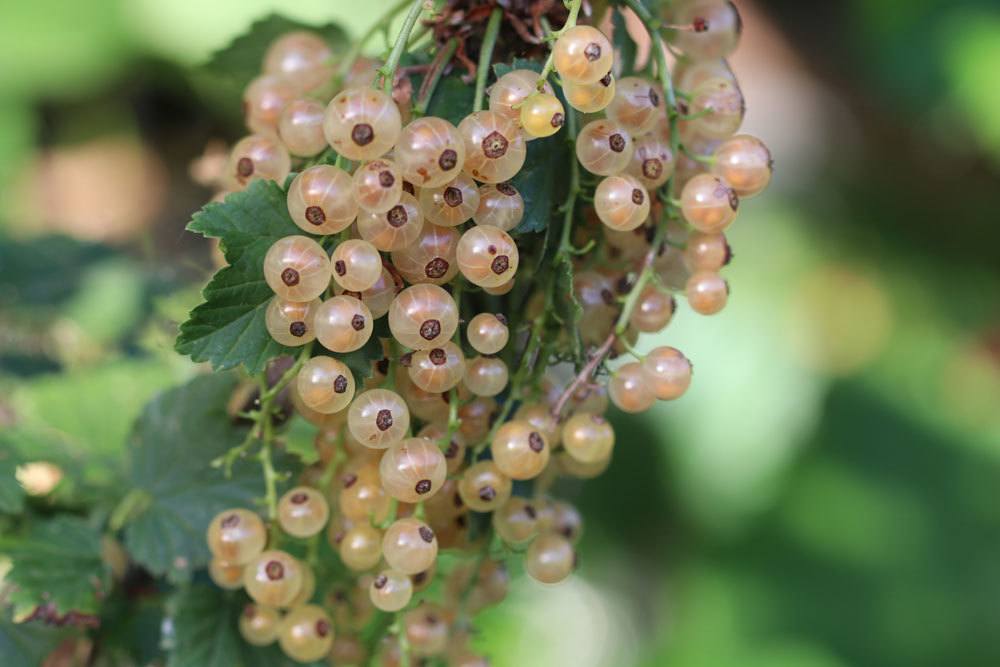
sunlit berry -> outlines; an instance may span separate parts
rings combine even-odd
[[[443,610],[434,605],[424,603],[419,607],[406,613],[403,618],[404,627],[410,650],[415,656],[424,657],[441,654],[447,646],[448,634],[448,623],[445,618]]]
[[[262,605],[273,607],[286,607],[298,595],[302,582],[302,568],[297,559],[284,551],[270,550],[262,553],[248,563],[244,572],[244,587],[252,599]]]
[[[321,531],[329,517],[329,507],[324,497],[317,490],[302,486],[291,489],[282,496],[278,504],[278,522],[284,532],[294,537],[303,538],[311,536]]]
[[[572,544],[564,536],[554,533],[543,533],[534,539],[526,552],[524,562],[526,570],[530,576],[541,583],[554,584],[563,580],[571,574],[576,564],[576,557]]]
[[[396,144],[394,156],[404,178],[418,187],[437,187],[454,179],[462,170],[466,157],[465,142],[455,126],[443,119],[435,117],[424,117],[413,121],[404,128]]]
[[[675,170],[674,157],[668,140],[661,137],[654,132],[641,137],[635,141],[635,149],[632,157],[626,168],[626,173],[636,178],[649,190],[655,190],[665,184]]]
[[[461,174],[452,181],[436,188],[423,188],[419,194],[420,209],[429,221],[434,224],[446,227],[454,227],[468,221],[479,207],[480,196],[475,182],[465,174]]]
[[[382,546],[384,558],[391,568],[408,575],[412,575],[429,569],[437,558],[438,544],[433,530],[424,522],[412,517],[397,520],[386,530]]]
[[[635,149],[631,134],[622,126],[609,120],[601,119],[590,122],[581,129],[576,140],[576,156],[586,170],[597,175],[607,176],[623,172],[632,158]]]
[[[461,348],[450,341],[446,341],[439,347],[432,348],[428,350],[419,350],[413,353],[408,370],[409,377],[417,387],[428,392],[438,393],[447,391],[456,386],[466,373],[466,362]]]
[[[296,302],[283,300],[276,295],[269,303],[265,315],[265,324],[269,333],[278,343],[288,346],[300,346],[310,342],[315,339],[315,313],[320,304],[319,298],[306,302]]]
[[[479,396],[459,407],[459,416],[461,421],[460,430],[464,437],[471,442],[479,441],[485,436],[489,429],[493,418],[498,408],[497,403],[493,398]]]
[[[324,123],[324,133],[329,144],[337,153],[351,160],[372,160],[380,157],[393,147],[400,135],[402,126],[399,110],[391,97],[380,90],[372,88],[351,88],[343,91],[333,98],[327,108]]]
[[[524,544],[534,538],[538,531],[537,514],[532,502],[526,499],[518,497],[512,497],[505,505],[494,512],[492,522],[494,529],[506,543],[516,546]]]
[[[410,421],[409,412],[403,399],[395,392],[385,389],[371,389],[358,395],[351,405],[348,415],[348,427],[351,433],[361,444],[374,449],[384,449],[401,440],[408,431]]]
[[[278,130],[279,120],[286,107],[298,96],[299,90],[283,77],[272,75],[263,75],[255,78],[248,85],[243,94],[243,107],[246,126],[253,132],[264,134],[275,134]]]
[[[417,242],[424,227],[423,215],[415,198],[404,191],[396,204],[386,211],[378,213],[362,211],[357,218],[358,231],[362,238],[380,251],[403,251]]]
[[[656,84],[639,77],[626,77],[617,81],[614,98],[604,111],[609,119],[618,123],[631,132],[633,136],[640,136],[652,130],[657,120],[664,112],[664,102],[661,88]]]
[[[208,547],[216,559],[231,565],[244,565],[260,554],[266,543],[266,532],[262,521],[256,513],[243,509],[230,509],[217,514],[210,523],[207,532]]]
[[[255,134],[242,139],[232,148],[224,176],[224,182],[229,190],[243,190],[252,180],[259,179],[272,180],[282,184],[291,171],[291,159],[287,150],[277,137]]]
[[[494,287],[506,283],[515,275],[519,262],[519,255],[517,245],[509,235],[501,229],[490,226],[476,226],[467,230],[460,238],[457,250],[457,259],[460,270],[465,278],[476,285]]]
[[[742,22],[738,11],[732,2],[717,0],[698,0],[694,2],[680,4],[678,10],[672,14],[671,19],[674,24],[688,26],[692,28],[672,31],[669,35],[670,42],[685,55],[694,60],[707,60],[727,57],[735,49],[742,31]]]
[[[528,423],[520,420],[512,420],[502,425],[497,431],[490,446],[494,462],[502,473],[515,480],[531,479],[539,475],[548,463],[551,452],[551,448],[543,434]]]
[[[430,439],[439,445],[446,460],[447,470],[449,474],[457,472],[464,462],[466,449],[465,437],[457,430],[449,435],[446,427],[436,424],[428,423],[418,432],[417,436]]]
[[[443,289],[435,285],[427,284],[419,284],[403,289],[392,303],[389,312],[389,326],[394,338],[404,345],[413,349],[430,349],[441,345],[452,338],[458,324],[458,312],[454,299]]]
[[[209,564],[208,570],[209,576],[213,583],[221,588],[228,590],[235,590],[243,587],[243,574],[244,566],[227,563],[217,558],[212,558]]]
[[[465,161],[463,167],[463,172],[479,181],[493,183],[507,181],[519,172],[524,163],[526,155],[526,147],[523,135],[515,123],[502,115],[491,111],[479,111],[466,116],[457,128],[465,143]]]
[[[289,612],[282,621],[278,638],[282,651],[289,657],[299,662],[312,662],[325,656],[331,648],[334,638],[334,629],[328,616],[321,606],[308,604],[297,607]]]
[[[479,313],[470,320],[466,327],[466,337],[471,347],[482,354],[496,354],[505,347],[509,339],[509,331],[506,317],[499,314]]]
[[[278,132],[282,141],[292,155],[304,157],[314,156],[326,148],[327,144],[322,129],[322,125],[325,107],[318,101],[311,99],[297,99],[288,103],[281,113],[278,123]]]
[[[379,609],[386,612],[395,612],[407,607],[414,593],[412,579],[407,575],[392,569],[388,569],[381,572],[373,578],[369,588],[369,593],[372,603]]]
[[[609,422],[602,416],[587,412],[578,412],[569,418],[563,426],[562,431],[562,444],[568,454],[578,461],[588,463],[606,459],[610,454],[614,446],[614,432]]]
[[[318,412],[328,414],[342,411],[353,400],[355,389],[355,381],[349,368],[339,360],[325,356],[317,356],[308,360],[299,371],[296,384],[297,393],[305,405]]]
[[[395,163],[391,160],[380,158],[361,165],[354,173],[352,187],[354,197],[360,208],[367,212],[374,213],[384,213],[398,204],[403,191],[403,182],[402,177]]]
[[[690,385],[692,374],[692,364],[677,348],[662,346],[653,349],[643,360],[642,367],[646,380],[657,399],[664,400],[673,400],[684,394]]]
[[[752,197],[764,190],[770,182],[773,168],[771,153],[765,144],[755,137],[742,134],[731,137],[720,144],[714,154],[715,161],[712,165],[712,173],[722,179],[732,187],[740,197]]]
[[[701,83],[712,78],[721,78],[736,82],[736,77],[726,60],[720,58],[705,60],[696,60],[683,56],[677,60],[672,72],[675,88],[689,95]]]
[[[607,37],[598,29],[585,25],[578,25],[569,29],[558,38],[553,47],[554,66],[564,81],[580,84],[595,83],[611,70],[614,56],[612,46]]]
[[[270,44],[265,55],[263,63],[263,71],[269,74],[282,75],[305,91],[322,86],[333,77],[333,52],[323,38],[317,34],[306,31],[294,31],[283,35]]]
[[[550,93],[534,93],[522,103],[520,110],[520,124],[526,134],[531,137],[538,138],[550,136],[558,131],[565,123],[565,111],[559,99]]]
[[[639,332],[648,333],[655,333],[665,328],[670,321],[676,309],[676,302],[673,296],[656,286],[651,284],[645,286],[641,293],[629,320],[629,324]]]
[[[653,404],[655,398],[646,380],[639,362],[629,362],[618,368],[613,374],[608,384],[609,394],[612,403],[624,412],[635,413],[645,411]]]
[[[469,360],[466,366],[464,382],[469,391],[478,396],[495,396],[504,390],[508,383],[509,373],[506,363],[500,358],[493,356],[478,356]]]
[[[516,188],[508,183],[504,182],[495,184],[485,184],[479,187],[479,202],[477,210],[473,214],[473,221],[478,225],[488,225],[497,227],[507,232],[518,226],[523,218],[525,211],[525,206],[523,198]]]
[[[693,118],[685,122],[695,134],[710,139],[725,139],[734,135],[742,123],[745,112],[745,101],[737,84],[726,79],[717,78],[704,81],[693,91],[689,105],[689,113]]]
[[[709,174],[700,174],[690,179],[681,192],[681,208],[684,218],[697,230],[706,233],[716,233],[724,231],[735,219],[739,204],[739,199],[735,191],[726,183],[717,177]]]
[[[523,102],[538,91],[537,84],[541,74],[532,70],[522,69],[517,69],[509,72],[500,77],[489,90],[489,110],[502,115],[515,122],[520,122],[520,109]],[[544,82],[542,91],[547,94],[553,94],[553,90],[549,82]]]
[[[616,83],[613,75],[610,71],[596,82],[588,84],[578,84],[567,81],[563,82],[563,92],[570,106],[584,113],[594,113],[604,110],[611,102],[616,92]]]
[[[360,292],[361,300],[369,310],[373,319],[378,319],[386,315],[392,302],[402,285],[402,281],[397,282],[389,271],[383,266],[380,276],[374,285],[368,289]],[[359,293],[345,290],[338,285],[334,285],[336,295],[346,294],[358,298]]]
[[[440,285],[449,283],[458,274],[457,250],[460,232],[456,229],[425,223],[413,242],[406,247],[392,252],[392,264],[407,281],[414,284],[425,283]]]
[[[361,300],[351,296],[341,295],[329,299],[321,304],[316,313],[315,325],[316,337],[324,347],[334,352],[343,353],[354,351],[365,345],[372,335],[373,317],[371,313]]]
[[[384,487],[391,496],[402,502],[415,503],[430,497],[440,489],[445,480],[447,464],[444,457],[436,443],[425,438],[408,438],[391,447],[383,456],[380,463],[380,472]]]
[[[351,176],[345,171],[337,167],[328,165],[316,165],[305,170],[296,176],[289,187],[287,201],[288,210],[293,222],[302,229],[313,234],[325,235],[337,233],[347,228],[357,215],[358,207],[352,193],[352,185]]]
[[[458,487],[460,495],[464,503],[474,511],[483,512],[489,512],[504,505],[510,497],[512,488],[511,479],[500,471],[496,464],[492,461],[481,461],[469,467],[463,474]]]
[[[684,251],[684,262],[692,271],[703,270],[717,271],[724,266],[728,264],[732,256],[731,250],[724,234],[708,234],[700,232],[695,232],[689,236]]]
[[[644,186],[637,178],[624,174],[605,177],[597,186],[594,197],[594,206],[599,219],[610,228],[622,231],[627,231],[637,228],[648,218],[650,209],[650,197]]]
[[[366,523],[359,523],[347,531],[339,542],[338,551],[341,559],[345,566],[354,571],[363,571],[368,570],[376,566],[381,558],[381,550],[382,532]]]
[[[728,301],[730,290],[728,282],[717,273],[709,270],[702,270],[692,273],[686,284],[685,290],[688,303],[695,312],[704,315],[711,315],[717,313],[723,309]]]
[[[242,610],[238,623],[239,632],[243,639],[248,643],[255,646],[265,646],[274,642],[277,638],[281,622],[281,615],[277,610],[269,607],[252,603],[247,603]]]
[[[346,290],[353,291],[361,291],[371,288],[377,281],[383,268],[381,256],[375,246],[367,241],[359,239],[348,239],[338,244],[334,249],[330,259],[332,269],[332,277],[335,282]]]

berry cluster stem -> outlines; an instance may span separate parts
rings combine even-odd
[[[379,74],[384,78],[383,86],[386,93],[391,95],[396,71],[402,56],[405,51],[409,37],[424,7],[424,0],[411,0],[411,5],[406,17],[390,53],[383,66],[378,69]]]
[[[412,114],[417,117],[425,115],[436,87],[442,76],[445,68],[455,54],[459,41],[455,38],[450,38],[438,51],[430,65],[429,69],[425,75],[418,91]]]
[[[582,5],[582,0],[564,0],[569,12],[569,14],[565,23],[559,30],[550,32],[546,37],[546,39],[553,41],[563,34],[569,29],[576,25],[578,16]],[[542,91],[547,80],[554,68],[554,51],[551,50],[541,72],[538,84],[538,90]]]
[[[359,56],[365,44],[389,23],[395,15],[401,11],[413,1],[411,0],[400,0],[388,9],[385,14],[372,24],[365,33],[352,44],[351,48],[341,61],[341,65],[337,72],[335,77],[338,82],[342,81]]]
[[[503,11],[500,7],[495,7],[492,11],[486,27],[479,55],[477,68],[476,85],[473,107],[473,112],[482,111],[486,85],[489,73],[492,56],[498,37]]]

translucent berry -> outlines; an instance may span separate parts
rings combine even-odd
[[[512,291],[513,288],[516,284],[516,278],[512,278],[506,282],[496,287],[482,287],[484,293],[495,296],[501,296],[507,294]]]
[[[679,25],[691,26],[691,30],[676,30],[671,33],[669,38],[672,44],[686,56],[697,61],[723,58],[731,54],[735,49],[742,31],[742,22],[738,11],[732,2],[717,0],[699,0],[696,2],[684,3],[672,17],[672,23]]]
[[[411,195],[404,192],[393,206],[386,211],[380,213],[363,211],[358,216],[358,229],[360,236],[377,249],[383,251],[400,251],[406,249],[417,241],[424,226],[423,215],[415,198]]]
[[[488,111],[479,111],[466,116],[458,126],[458,130],[464,141],[466,154],[463,172],[479,181],[493,183],[507,181],[519,172],[524,163],[526,152],[524,137],[515,123],[499,113]]]
[[[274,41],[267,50],[263,63],[263,71],[269,74],[284,76],[303,90],[311,90],[321,86],[332,79],[333,71],[333,52],[322,37],[314,33],[306,31],[294,31],[283,35]]]
[[[637,178],[624,174],[605,177],[597,186],[594,197],[594,206],[599,219],[610,228],[621,231],[627,231],[637,228],[648,218],[650,209],[650,197],[644,186]]]
[[[287,202],[288,210],[293,222],[302,229],[313,234],[325,235],[337,233],[347,228],[357,215],[358,207],[352,193],[351,175],[336,166],[318,165],[306,169],[295,177],[289,187]]]
[[[626,168],[626,173],[636,178],[649,190],[654,190],[665,184],[674,171],[674,159],[668,139],[664,139],[656,133],[650,133],[636,140],[634,153]]]
[[[660,86],[639,77],[625,77],[617,82],[614,98],[605,110],[608,119],[618,123],[635,136],[639,136],[650,132],[664,112],[664,100]]]
[[[474,511],[483,512],[490,512],[504,505],[510,497],[512,488],[512,483],[510,478],[502,473],[493,461],[486,460],[473,464],[463,474],[458,487],[461,498],[466,505]]]
[[[512,420],[502,425],[497,431],[491,443],[491,450],[494,462],[499,470],[508,477],[517,480],[531,479],[538,476],[548,463],[551,449],[544,435],[527,422],[516,420]]]
[[[406,613],[403,618],[407,640],[413,655],[423,657],[440,654],[446,649],[448,638],[448,623],[445,618],[443,610],[433,605],[425,604]]]
[[[388,315],[390,329],[394,338],[405,346],[414,349],[429,349],[440,346],[452,337],[458,325],[458,312],[454,299],[443,288],[429,284],[418,284],[405,289],[393,301]]]
[[[563,82],[563,92],[570,106],[584,113],[596,113],[605,109],[611,102],[616,92],[616,83],[613,75],[610,71],[596,82],[588,84],[578,84],[567,81]]]
[[[521,497],[512,497],[505,505],[494,512],[492,521],[494,529],[506,543],[516,546],[524,544],[534,538],[538,531],[537,513],[532,502]]]
[[[652,333],[661,331],[669,323],[676,308],[676,302],[673,296],[655,285],[648,285],[643,288],[635,307],[630,316],[629,323],[637,332]]]
[[[275,295],[271,300],[265,313],[265,323],[268,331],[274,340],[283,345],[290,346],[299,346],[310,342],[315,339],[315,317],[317,309],[321,303],[319,299],[306,302],[286,301]]]
[[[414,284],[425,283],[440,285],[449,283],[458,274],[457,250],[460,234],[458,230],[425,223],[413,242],[404,248],[392,252],[392,264],[407,281]]]
[[[257,77],[250,82],[243,94],[243,107],[246,125],[253,132],[263,134],[273,134],[277,132],[280,118],[284,110],[299,94],[299,90],[283,77],[271,75],[263,75]]]
[[[390,448],[381,459],[380,472],[384,487],[391,496],[402,502],[415,503],[430,497],[439,490],[445,481],[446,471],[446,461],[436,443],[424,438],[408,438]]]
[[[309,537],[318,533],[323,529],[329,517],[329,506],[321,493],[310,487],[300,486],[290,490],[281,497],[278,504],[278,522],[284,532],[294,537],[301,538]]]
[[[243,587],[243,574],[244,566],[227,563],[216,558],[212,558],[209,564],[208,571],[211,579],[218,587],[228,590],[235,590]]]
[[[685,122],[696,135],[709,139],[725,139],[733,136],[742,123],[745,112],[745,104],[743,96],[737,84],[727,79],[717,78],[704,81],[693,91],[689,105],[689,114],[695,117]]]
[[[695,232],[688,237],[684,251],[684,262],[691,271],[703,270],[717,271],[729,263],[732,255],[729,245],[724,234]]]
[[[354,571],[363,571],[368,570],[376,566],[381,558],[381,552],[382,532],[366,523],[359,523],[347,531],[339,542],[338,551],[341,559],[345,566]]]
[[[653,404],[655,398],[646,380],[640,362],[629,362],[618,368],[614,373],[608,385],[610,399],[615,406],[625,412],[634,413],[645,411]]]
[[[326,148],[327,144],[322,129],[324,106],[318,101],[311,99],[297,99],[288,103],[284,108],[279,118],[278,125],[278,132],[282,141],[292,155],[303,157],[308,157],[316,155]]]
[[[603,474],[607,469],[611,461],[611,455],[590,463],[581,462],[571,456],[565,451],[557,451],[554,456],[555,466],[561,475],[582,479],[593,479]]]
[[[740,197],[752,197],[764,190],[770,182],[773,168],[771,153],[765,144],[755,137],[742,134],[729,138],[717,147],[714,154],[715,160],[712,166],[712,173],[728,183]]]
[[[266,531],[260,517],[251,511],[243,509],[230,509],[217,514],[210,523],[207,532],[207,542],[210,550],[217,559],[231,565],[244,565],[260,554],[266,543]]]
[[[523,102],[520,108],[520,124],[526,134],[531,137],[538,138],[550,136],[558,131],[565,124],[565,111],[560,100],[550,93],[534,93]]]
[[[517,69],[502,75],[489,90],[489,110],[502,115],[512,121],[519,123],[521,114],[520,109],[523,102],[538,91],[537,83],[541,75],[535,71],[524,69]],[[543,86],[544,93],[551,95],[554,91],[547,81]]]
[[[569,29],[558,38],[553,48],[554,64],[556,70],[563,80],[577,84],[588,84],[597,82],[611,70],[614,56],[612,46],[606,36],[596,28],[585,25],[578,25]]]
[[[496,396],[507,386],[509,375],[508,367],[502,359],[494,356],[478,356],[468,361],[466,368],[464,382],[469,391],[478,396]]]
[[[589,463],[606,459],[610,454],[614,446],[614,432],[609,422],[602,416],[586,412],[578,412],[567,420],[562,429],[562,443],[568,454],[578,461]]]
[[[350,407],[348,415],[348,427],[351,433],[361,444],[374,449],[384,449],[401,440],[408,431],[410,421],[409,412],[403,399],[395,392],[385,389],[371,389],[358,395]]]
[[[244,573],[244,587],[252,599],[259,604],[272,607],[286,607],[298,595],[302,582],[302,568],[298,561],[285,551],[270,550],[262,552],[246,566]]]
[[[467,230],[460,238],[457,250],[457,259],[460,270],[465,278],[476,285],[484,287],[495,287],[503,284],[512,279],[518,269],[519,257],[517,245],[509,235],[501,229],[490,226],[476,226]]]
[[[302,572],[302,583],[296,596],[289,604],[288,607],[293,609],[309,602],[315,593],[316,589],[316,578],[311,566],[307,562],[299,561]]]
[[[390,305],[398,290],[402,288],[402,280],[398,285],[392,274],[383,266],[379,278],[372,287],[360,293],[361,301],[368,307],[372,318],[378,319],[387,314]],[[346,294],[357,298],[358,292],[348,292],[336,284],[334,290],[337,295]]]
[[[366,241],[358,239],[348,239],[338,244],[335,248],[330,259],[331,263],[333,280],[340,286],[349,291],[362,291],[370,288],[379,280],[383,266],[381,256],[375,246]]]
[[[248,602],[244,607],[238,622],[239,631],[244,640],[248,643],[255,646],[265,646],[274,642],[277,638],[280,625],[282,619],[278,611],[272,608]]]
[[[437,443],[441,448],[443,442],[447,442],[447,446],[443,447],[443,454],[446,460],[447,472],[452,474],[458,471],[463,464],[467,445],[461,433],[457,431],[448,436],[447,429],[437,424],[430,423],[425,425],[418,433],[417,437],[427,438]]]
[[[382,546],[384,558],[391,568],[408,575],[412,575],[429,569],[437,558],[438,544],[433,530],[424,522],[414,518],[404,518],[396,521],[386,530]]]
[[[299,662],[310,662],[318,660],[328,654],[334,639],[334,631],[330,619],[321,606],[308,604],[296,608],[289,612],[282,622],[278,638],[282,651],[289,657]]]
[[[689,304],[694,311],[703,315],[711,315],[719,312],[724,308],[728,300],[730,289],[727,281],[714,271],[706,270],[700,270],[690,275],[685,288],[686,296]]]
[[[689,360],[676,348],[663,346],[652,349],[642,362],[642,367],[645,378],[656,398],[662,400],[673,400],[684,394],[690,385],[692,374],[692,366]]]
[[[498,407],[496,401],[489,397],[476,397],[459,408],[459,416],[461,420],[460,431],[468,441],[473,442],[481,440],[489,430],[492,418],[496,413]]]
[[[509,331],[506,317],[498,314],[484,313],[479,313],[468,322],[466,329],[466,337],[471,347],[482,354],[496,354],[505,347],[509,339]]]
[[[369,213],[385,213],[398,204],[403,191],[403,180],[398,168],[393,161],[386,159],[376,159],[360,166],[354,173],[352,186],[354,197],[360,208]]]
[[[350,88],[336,95],[327,107],[324,123],[324,133],[329,144],[337,153],[351,160],[372,160],[380,157],[393,147],[400,135],[402,126],[399,110],[391,97],[380,90],[372,88]]]
[[[435,117],[424,117],[413,121],[404,128],[396,144],[395,159],[405,179],[418,187],[435,187],[440,186],[454,179],[462,170],[466,155],[464,140],[456,128],[446,120]]]
[[[543,533],[533,540],[525,555],[525,568],[530,576],[541,583],[550,584],[558,583],[568,577],[575,567],[576,557],[572,544],[564,537],[556,533]]]
[[[316,314],[316,337],[325,348],[334,352],[345,353],[359,349],[366,344],[372,335],[373,319],[372,314],[362,301],[354,297],[341,295],[334,297],[322,303]]]
[[[425,391],[435,393],[445,392],[456,386],[462,379],[466,371],[466,362],[461,348],[450,341],[446,341],[441,347],[432,348],[428,350],[419,350],[413,353],[408,370],[409,377],[417,387]]]
[[[561,427],[556,418],[552,416],[548,407],[541,403],[526,403],[521,404],[514,414],[514,419],[528,423],[534,429],[542,433],[550,447],[555,448],[561,440]]]
[[[476,183],[466,175],[461,174],[452,181],[434,188],[423,188],[420,192],[419,197],[420,209],[430,222],[445,227],[455,227],[469,220],[479,207],[480,198]]]
[[[348,367],[337,359],[325,356],[317,356],[308,360],[299,372],[296,383],[297,392],[303,403],[311,409],[324,414],[329,414],[341,411],[348,405],[354,396],[355,382],[352,374]]]
[[[518,191],[508,183],[498,183],[496,184],[485,184],[479,187],[479,206],[472,216],[476,225],[487,225],[497,227],[507,232],[518,226],[523,218],[525,210],[524,200]]]
[[[684,218],[697,230],[706,233],[716,233],[724,231],[735,219],[739,204],[739,199],[736,193],[728,184],[717,177],[709,174],[699,174],[688,181],[681,193],[681,207]]]
[[[224,179],[228,188],[234,190],[243,190],[252,180],[259,179],[272,180],[282,184],[290,172],[291,160],[287,150],[276,137],[264,135],[251,135],[242,139],[232,147]]]
[[[672,72],[675,88],[689,94],[701,83],[712,78],[721,78],[736,82],[736,77],[726,60],[721,58],[705,60],[694,60],[688,57],[683,56],[678,59]]]
[[[591,121],[581,129],[576,140],[576,156],[586,170],[597,175],[607,176],[623,172],[632,158],[635,149],[631,134],[623,126],[606,119]]]
[[[373,468],[344,473],[340,480],[341,486],[338,496],[338,502],[340,510],[347,518],[359,521],[368,520],[377,523],[384,521],[388,516],[391,510],[391,500],[382,487],[377,471],[377,467]]]
[[[414,592],[411,578],[405,574],[392,569],[388,569],[381,572],[373,578],[369,588],[369,593],[372,603],[379,609],[386,612],[396,612],[406,607],[409,603]]]

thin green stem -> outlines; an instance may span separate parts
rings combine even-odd
[[[582,0],[568,0],[566,4],[569,10],[569,14],[565,23],[559,30],[550,32],[545,36],[548,41],[553,42],[568,30],[576,25],[578,17],[582,4]],[[538,90],[542,91],[548,79],[554,68],[554,51],[550,50],[549,55],[543,67],[537,86]]]
[[[432,62],[429,70],[425,76],[418,92],[413,111],[414,116],[421,116],[425,115],[436,88],[443,74],[445,68],[457,50],[458,42],[457,38],[452,38],[439,49]]]
[[[411,0],[399,0],[383,15],[370,26],[369,28],[359,39],[355,41],[351,48],[341,61],[341,64],[336,74],[336,79],[339,83],[344,78],[359,56],[365,44],[389,23],[393,17],[413,1]]]
[[[386,93],[391,95],[395,73],[401,58],[406,49],[408,39],[423,9],[424,0],[411,0],[411,6],[389,55],[384,65],[378,69],[378,73],[382,76],[384,81],[383,86]]]
[[[499,32],[503,10],[499,7],[495,7],[492,12],[488,21],[481,46],[477,68],[476,86],[473,107],[474,112],[482,110],[485,92],[486,82],[488,78],[491,60]]]

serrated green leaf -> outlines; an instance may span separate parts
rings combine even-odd
[[[213,587],[195,585],[179,592],[170,599],[168,606],[172,621],[172,645],[166,667],[290,667],[303,664],[294,662],[283,655],[277,646],[258,648],[245,644],[238,632],[238,617],[249,598],[241,592],[225,592]],[[323,663],[306,663],[317,666]]]
[[[187,229],[221,240],[228,265],[216,273],[203,292],[206,301],[191,311],[190,318],[182,324],[175,346],[178,352],[189,355],[196,361],[209,361],[216,370],[228,369],[243,364],[251,375],[261,371],[269,359],[282,354],[295,354],[295,349],[279,345],[268,333],[265,326],[265,307],[274,294],[263,277],[263,261],[267,251],[277,239],[303,232],[289,218],[284,191],[273,181],[256,180],[244,191],[231,194],[222,202],[210,204],[194,215]]]
[[[101,532],[82,518],[68,516],[58,516],[53,519],[32,523],[25,536],[0,540],[0,550],[11,559],[12,567],[5,580],[14,585],[9,598],[18,613],[30,610],[43,603],[54,605],[56,613],[62,615],[72,611],[91,614],[98,611],[100,595],[106,594],[110,587],[110,571],[101,560]]]
[[[45,658],[56,649],[60,642],[71,634],[70,630],[48,626],[36,622],[14,623],[4,615],[0,619],[0,656],[3,660],[4,667],[37,667],[43,664]]]
[[[271,14],[251,24],[247,31],[235,39],[227,46],[215,52],[203,67],[213,74],[233,79],[244,85],[261,72],[264,58],[267,49],[276,38],[288,32],[306,30],[319,34],[336,51],[343,45],[348,43],[347,35],[339,25],[331,23],[319,26],[310,26],[277,14]]]
[[[149,404],[137,422],[129,446],[129,479],[132,488],[143,494],[142,505],[125,528],[125,545],[134,559],[155,574],[167,574],[176,579],[184,579],[191,571],[207,564],[210,556],[205,540],[205,532],[212,517],[224,509],[236,506],[253,507],[254,498],[264,495],[260,467],[249,461],[236,463],[228,479],[221,470],[211,466],[211,461],[242,441],[246,431],[233,425],[226,412],[226,405],[237,379],[228,373],[198,377],[186,384],[162,394]]]

